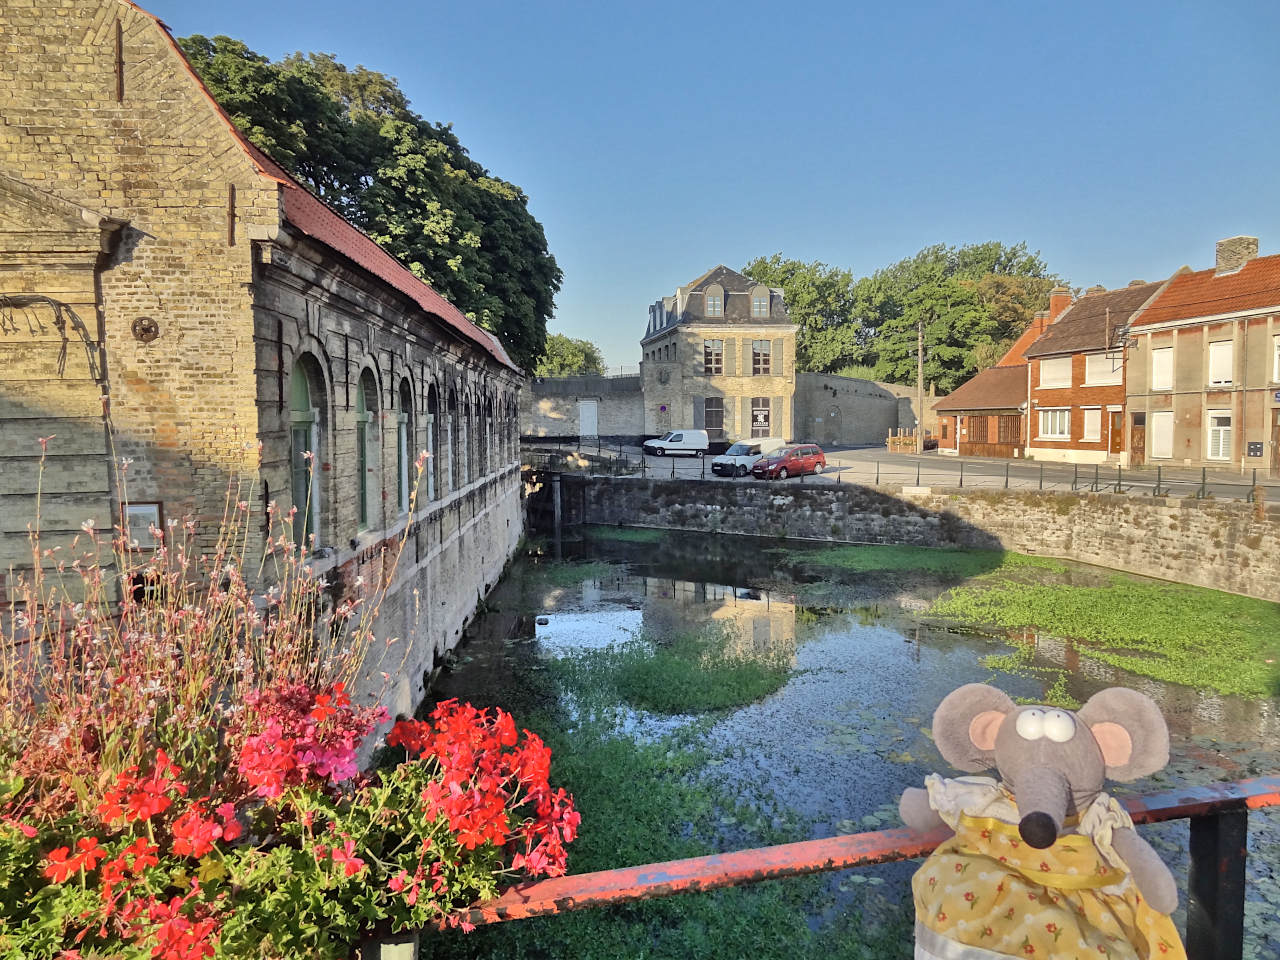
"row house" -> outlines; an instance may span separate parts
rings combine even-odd
[[[379,633],[404,640],[370,668],[359,686],[397,712],[411,712],[423,692],[423,675],[450,648],[515,549],[523,531],[516,416],[524,377],[499,342],[243,138],[195,74],[162,22],[125,0],[67,0],[52,4],[0,3],[5,54],[0,63],[0,338],[0,605],[10,569],[33,563],[25,527],[39,509],[44,547],[69,543],[87,522],[99,530],[127,528],[139,552],[157,549],[152,533],[188,516],[216,527],[230,490],[252,504],[251,555],[263,547],[266,503],[297,509],[296,537],[334,604],[381,580],[383,559],[405,545],[379,620]],[[415,454],[431,453],[417,498],[412,497]]]
[[[982,371],[933,406],[939,421],[939,451],[944,454],[969,456],[1020,457],[1025,456],[1027,411],[1029,407],[1029,364],[1026,354],[1031,347],[1068,309],[1071,303],[1070,291],[1064,287],[1056,287],[1050,292],[1050,310],[1037,313],[1028,327],[995,366]]]
[[[1234,237],[1217,243],[1215,267],[1193,272],[1186,268],[1173,277],[1156,301],[1134,319],[1128,332],[1127,403],[1133,461],[1201,466],[1227,466],[1280,476],[1280,256],[1259,257],[1256,237]]]
[[[1159,294],[1167,284],[1132,281],[1127,287],[1109,291],[1101,287],[1090,288],[1032,343],[1025,353],[1029,364],[1028,440],[1025,455],[1033,459],[1079,463],[1100,463],[1121,458],[1126,449],[1125,424],[1125,329]]]

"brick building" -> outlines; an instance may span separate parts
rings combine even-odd
[[[655,435],[681,427],[705,428],[713,441],[750,436],[779,436],[789,440],[793,437],[796,326],[788,317],[782,291],[755,282],[721,264],[650,306],[648,326],[641,342],[646,434]]]
[[[34,514],[41,437],[50,437],[40,510],[47,544],[72,536],[89,519],[100,529],[133,520],[145,549],[147,520],[220,517],[228,483],[247,483],[257,512],[268,500],[299,507],[314,538],[313,566],[343,590],[377,573],[383,546],[410,528],[395,586],[383,607],[381,631],[410,640],[396,687],[385,696],[393,710],[409,710],[422,691],[421,672],[455,642],[477,599],[496,580],[522,532],[516,432],[521,376],[495,338],[480,329],[243,139],[203,87],[161,22],[126,0],[6,0],[0,11],[6,54],[0,63],[0,376],[0,572],[30,560],[25,527]],[[407,512],[413,454],[424,447],[434,454],[416,513]],[[116,515],[125,477],[131,516]],[[308,495],[307,464],[313,459],[318,480]]]
[[[1147,462],[1199,466],[1228,466],[1280,477],[1280,256],[1259,257],[1256,237],[1234,237],[1217,243],[1215,267],[1193,272],[1186,268],[1171,279],[1165,291],[1131,324],[1126,387],[1131,450]]]
[[[1033,459],[1082,463],[1128,462],[1125,429],[1125,332],[1128,324],[1134,322],[1168,284],[1134,281],[1126,287],[1111,291],[1095,286],[1063,312],[1024,352],[1030,366],[1029,431],[1024,455]]]
[[[939,453],[953,455],[1005,457],[1023,457],[1026,449],[1028,411],[1030,407],[1030,373],[1026,352],[1067,310],[1071,303],[1070,291],[1064,287],[1055,287],[1050,294],[1050,309],[1036,314],[1027,329],[1021,334],[995,366],[980,372],[949,395],[932,406],[938,417]]]

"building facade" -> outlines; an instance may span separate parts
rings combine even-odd
[[[378,583],[383,561],[403,537],[406,545],[380,619],[379,633],[401,637],[390,690],[374,680],[386,665],[370,663],[367,687],[397,712],[409,712],[422,693],[422,675],[457,639],[479,596],[495,582],[522,533],[517,424],[522,377],[496,339],[480,329],[243,139],[203,86],[160,21],[125,0],[69,0],[57,6],[17,3],[0,6],[0,29],[8,45],[0,74],[0,379],[0,572],[31,565],[25,527],[39,506],[46,546],[66,542],[88,522],[105,531],[119,524],[138,531],[139,550],[150,549],[148,527],[187,517],[215,525],[230,489],[262,517],[268,502],[298,509],[298,535],[335,599]],[[409,509],[418,450],[432,453],[417,504]]]
[[[650,306],[648,324],[642,342],[641,378],[644,398],[646,435],[658,435],[677,428],[705,428],[713,442],[768,435],[792,440],[796,377],[795,348],[797,327],[788,317],[782,291],[759,284],[721,264]]]
[[[1218,242],[1213,269],[1181,272],[1129,328],[1126,398],[1130,447],[1144,462],[1258,470],[1260,475],[1280,476],[1280,256],[1259,257],[1256,237],[1236,237]]]
[[[1127,287],[1109,291],[1101,287],[1090,288],[1035,340],[1025,352],[1029,364],[1030,394],[1025,455],[1033,459],[1078,463],[1129,463],[1125,421],[1125,331],[1168,284],[1133,281]]]

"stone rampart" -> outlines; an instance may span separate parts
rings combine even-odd
[[[1138,497],[1118,495],[926,489],[917,492],[857,485],[739,483],[563,476],[566,522],[620,524],[837,542],[1004,549],[1089,563],[1141,575],[1280,601],[1280,506],[1231,501]]]

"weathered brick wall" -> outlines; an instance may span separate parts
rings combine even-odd
[[[132,460],[125,475],[131,501],[163,501],[169,517],[220,506],[228,476],[255,466],[252,321],[247,281],[250,276],[250,234],[274,232],[278,221],[276,185],[260,176],[154,19],[126,4],[109,0],[6,0],[0,9],[4,54],[0,59],[0,174],[13,179],[0,185],[0,235],[0,295],[37,294],[71,305],[85,326],[71,333],[65,368],[58,369],[63,340],[16,320],[0,324],[0,342],[6,352],[0,389],[6,455],[17,458],[0,473],[0,493],[7,494],[5,531],[33,512],[30,480],[37,436],[55,434],[47,475],[53,492],[43,506],[51,536],[89,516],[109,527],[108,492],[117,476],[107,457]],[[84,209],[85,227],[105,217],[127,222],[109,238],[114,252],[62,249],[51,228],[67,236],[67,217],[57,217],[58,207]],[[156,321],[160,337],[142,344],[130,330],[139,316]],[[228,198],[232,185],[236,190],[235,246],[228,241]],[[109,395],[113,444],[107,450],[102,420],[104,395]],[[0,566],[24,551],[6,536]],[[100,364],[89,370],[82,358],[97,354]]]
[[[861,486],[709,482],[580,477],[567,474],[562,478],[567,522],[607,523],[856,543],[888,543],[938,547],[997,548],[1073,560],[1149,576],[1280,601],[1280,506],[1229,501],[1133,497],[1105,494],[1010,493],[991,491],[938,491],[905,497],[899,491]]]

